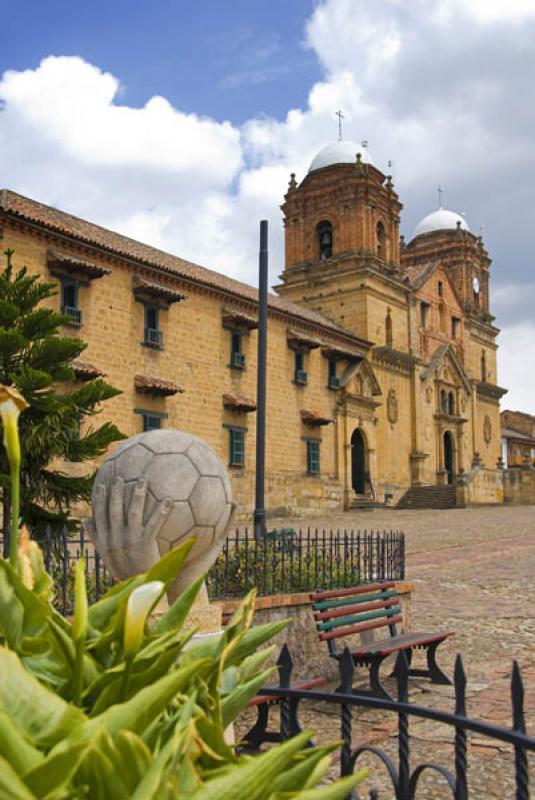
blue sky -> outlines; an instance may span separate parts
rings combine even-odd
[[[499,381],[510,388],[506,406],[535,411],[535,353],[535,285],[532,234],[535,211],[535,108],[531,78],[535,71],[535,0],[215,0],[145,0],[0,2],[0,162],[2,185],[250,283],[256,280],[259,218],[270,220],[270,279],[276,285],[284,260],[280,207],[291,171],[303,178],[315,153],[337,136],[335,111],[341,107],[345,116],[344,138],[369,142],[373,162],[386,174],[391,159],[395,185],[403,202],[402,231],[409,240],[419,219],[437,207],[437,184],[444,186],[444,205],[465,215],[472,232],[482,235],[492,258],[491,307],[501,329]]]
[[[181,109],[240,124],[248,118],[264,114],[283,118],[290,106],[305,104],[309,88],[321,75],[316,55],[303,44],[304,23],[315,5],[311,0],[156,0],[149,4],[144,0],[122,0],[83,2],[56,0],[9,3],[2,18],[1,70],[34,68],[48,55],[77,55],[120,77],[123,87],[119,100],[133,106],[142,106],[152,95],[161,94]]]

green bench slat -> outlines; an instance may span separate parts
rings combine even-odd
[[[313,609],[316,611],[321,611],[335,608],[347,605],[354,605],[369,601],[377,601],[397,596],[396,590],[383,590],[383,591],[366,594],[355,595],[342,598],[320,601],[313,604]]]
[[[366,612],[351,616],[339,617],[329,621],[323,622],[317,625],[318,631],[328,631],[338,627],[344,627],[348,626],[369,620],[376,619],[382,617],[387,617],[395,616],[401,613],[401,607],[398,605],[375,611]]]

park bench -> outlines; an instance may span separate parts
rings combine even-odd
[[[361,635],[361,642],[356,647],[349,645],[355,667],[364,666],[369,670],[369,689],[354,688],[354,693],[392,699],[381,682],[379,670],[383,660],[393,653],[405,651],[411,676],[430,677],[432,682],[440,684],[452,684],[436,663],[436,650],[439,644],[454,632],[429,633],[419,632],[409,632],[398,634],[396,625],[402,622],[401,601],[393,582],[381,582],[350,588],[312,593],[310,597],[313,604],[315,622],[320,640],[327,642],[330,656],[339,660],[344,650],[337,647],[337,640],[344,640],[356,634]],[[426,649],[427,669],[411,668],[412,655],[414,649]],[[379,631],[382,635],[375,641],[371,632],[386,628],[388,632]]]

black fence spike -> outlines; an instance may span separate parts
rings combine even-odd
[[[339,661],[339,669],[340,679],[339,690],[343,693],[351,693],[353,684],[354,668],[353,658],[350,650],[348,646],[345,646]]]
[[[280,688],[289,688],[291,680],[291,675],[293,668],[293,662],[287,643],[285,643],[282,648],[277,661],[277,665],[279,676]]]
[[[511,678],[511,693],[513,716],[513,726],[517,731],[525,732],[524,705],[524,688],[520,668],[517,660],[514,660]]]
[[[396,658],[394,673],[397,679],[398,695],[399,702],[406,702],[408,697],[408,688],[409,666],[408,660],[405,651],[400,650]]]
[[[466,713],[466,689],[467,681],[462,658],[459,653],[455,658],[454,677],[455,698],[456,700],[455,709],[455,713],[464,716]]]

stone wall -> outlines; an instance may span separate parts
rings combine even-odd
[[[524,505],[535,504],[535,468],[528,465],[520,467],[515,467],[504,471],[504,502],[508,504],[517,505]]]

